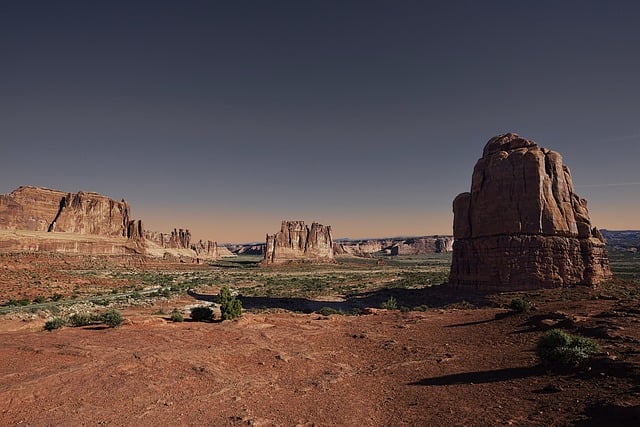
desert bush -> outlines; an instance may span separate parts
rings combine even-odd
[[[39,295],[34,298],[33,303],[37,304],[41,304],[46,302],[46,298],[44,296],[40,295]]]
[[[414,311],[419,311],[423,312],[428,310],[430,308],[426,305],[417,305],[419,306],[415,306],[411,309]]]
[[[30,300],[26,298],[19,299],[17,300],[12,298],[2,305],[10,307],[13,306],[25,306],[30,304],[31,302]]]
[[[58,293],[54,293],[52,297],[51,298],[52,301],[56,302],[61,300],[65,297],[62,294]]]
[[[175,308],[174,308],[170,315],[170,320],[174,322],[183,322],[184,320],[183,314],[182,313],[179,309]]]
[[[75,313],[69,317],[69,324],[73,327],[77,327],[86,326],[94,323],[94,318],[91,314],[87,313]]]
[[[108,327],[113,328],[120,326],[124,320],[120,312],[114,309],[110,309],[100,315],[99,318],[100,322],[105,323]]]
[[[398,307],[396,298],[392,296],[390,296],[387,300],[382,303],[381,306],[382,309],[391,310],[396,310]]]
[[[193,307],[190,312],[190,316],[192,320],[197,321],[208,321],[214,319],[214,315],[213,311],[210,307],[206,306],[200,306],[196,307]]]
[[[554,329],[545,333],[537,343],[536,352],[543,364],[553,367],[564,368],[576,367],[588,359],[591,355],[597,351],[597,345],[592,339],[585,337],[572,335],[558,329]]]
[[[219,296],[220,307],[222,320],[230,320],[241,316],[242,308],[241,301],[231,294],[229,287],[225,285],[220,291]]]
[[[329,316],[335,314],[343,315],[345,313],[339,310],[334,309],[330,307],[325,307],[327,306],[323,307],[317,312],[320,314],[324,316]]]
[[[533,304],[529,301],[525,299],[519,298],[515,298],[517,299],[512,299],[512,300],[509,305],[509,309],[517,313],[522,313],[530,311],[533,307]]]
[[[171,290],[168,288],[163,288],[159,290],[158,289],[157,294],[158,296],[167,298],[171,296]]]
[[[50,331],[63,327],[67,324],[67,320],[61,317],[57,317],[46,321],[44,327],[45,330]]]

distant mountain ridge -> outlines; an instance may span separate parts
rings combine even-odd
[[[601,230],[602,234],[606,240],[608,247],[613,250],[632,251],[636,251],[640,250],[640,230],[605,230]]]

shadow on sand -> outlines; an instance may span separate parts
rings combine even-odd
[[[447,284],[417,289],[393,288],[380,289],[373,291],[347,295],[342,301],[303,298],[299,297],[275,297],[238,295],[244,309],[280,309],[308,313],[315,312],[325,307],[346,312],[351,312],[355,309],[363,309],[368,307],[377,308],[391,297],[396,298],[398,307],[405,306],[411,308],[419,306],[427,306],[431,308],[441,308],[495,306],[487,297],[492,293],[480,292],[462,292]],[[217,302],[218,295],[202,294],[189,289],[188,295],[200,301]]]
[[[430,378],[425,378],[410,385],[434,386],[442,386],[462,384],[479,384],[499,382],[525,378],[533,376],[543,375],[545,372],[543,368],[539,366],[533,366],[529,367],[524,367],[508,368],[486,371],[469,372]]]

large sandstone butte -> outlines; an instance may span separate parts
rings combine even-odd
[[[224,249],[218,248],[215,242],[208,241],[191,244],[191,235],[189,229],[175,229],[169,233],[162,233],[145,230],[141,220],[130,220],[130,206],[123,200],[119,202],[97,193],[89,192],[68,193],[44,188],[23,186],[8,194],[0,196],[0,251],[48,251],[81,254],[112,255],[122,255],[130,253],[144,254],[151,257],[158,257],[170,259],[196,258],[211,259],[233,255]]]
[[[6,195],[0,195],[0,228],[8,230],[21,230],[54,232],[63,232],[111,237],[140,238],[142,225],[138,222],[130,220],[130,209],[128,204],[123,200],[119,202],[97,193],[88,192],[68,193],[43,188],[23,186]]]
[[[283,221],[279,232],[273,235],[266,235],[266,246],[263,264],[274,264],[301,261],[326,262],[333,261],[334,257],[331,230],[332,227],[313,222],[310,228],[305,225],[304,221]]]
[[[558,287],[577,284],[595,285],[611,276],[604,239],[598,229],[591,226],[586,201],[575,194],[569,169],[563,163],[560,154],[539,146],[534,142],[509,133],[489,139],[473,171],[471,191],[458,195],[453,202],[455,239],[449,283],[460,285],[472,285],[480,288],[523,289]]]

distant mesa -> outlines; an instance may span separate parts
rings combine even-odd
[[[337,255],[347,254],[362,257],[370,257],[376,254],[383,254],[392,256],[411,255],[417,255],[452,252],[453,248],[453,236],[420,236],[422,237],[369,239],[357,240],[343,239],[334,242],[334,253]]]
[[[509,133],[489,139],[473,171],[471,191],[458,195],[453,202],[455,239],[450,277],[450,283],[458,285],[471,285],[479,288],[526,289],[556,287],[578,284],[595,285],[612,276],[604,240],[598,229],[592,226],[587,209],[587,202],[575,193],[569,169],[563,164],[561,155],[513,133]]]
[[[23,186],[6,195],[0,195],[0,250],[48,251],[81,254],[121,255],[134,253],[148,256],[174,259],[191,258],[216,259],[229,251],[218,249],[215,242],[208,241],[191,244],[191,235],[188,229],[175,229],[169,233],[162,233],[145,230],[142,221],[131,219],[131,211],[129,205],[123,200],[119,202],[97,193],[89,192],[68,193],[44,188]]]
[[[294,262],[332,262],[334,259],[333,244],[331,232],[331,227],[314,222],[309,228],[303,221],[283,221],[281,225],[281,230],[275,234],[266,236],[265,254],[262,265],[278,264]]]

